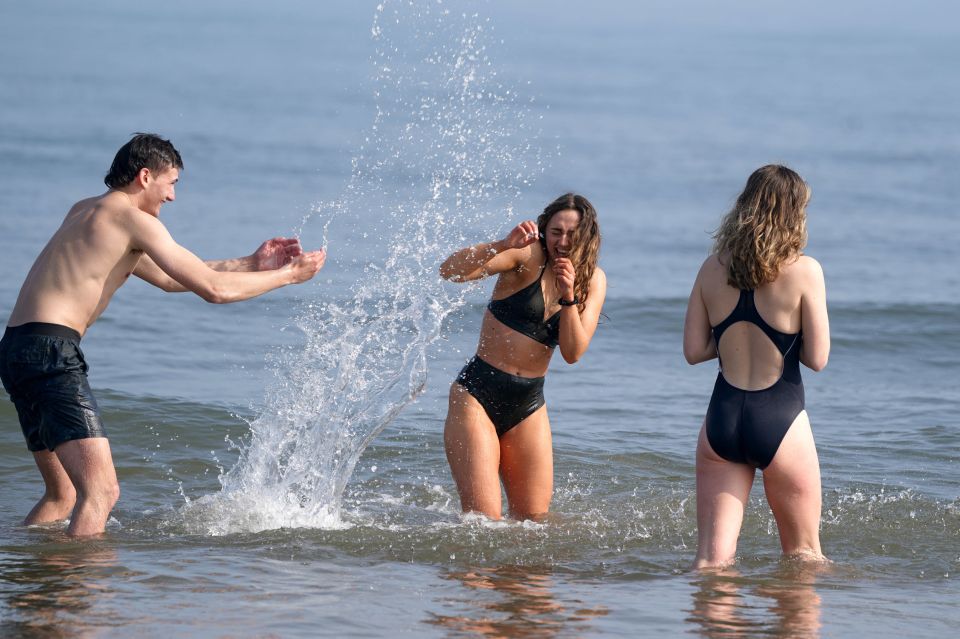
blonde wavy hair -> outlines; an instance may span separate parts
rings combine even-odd
[[[724,218],[714,235],[714,251],[726,265],[728,284],[742,290],[751,290],[776,279],[782,266],[787,262],[797,258],[807,243],[806,214],[805,209],[810,196],[810,188],[796,172],[782,165],[766,165],[754,171],[732,209]]]
[[[546,255],[546,232],[549,222],[556,213],[567,210],[573,210],[579,212],[579,222],[572,238],[569,258],[574,266],[575,274],[574,296],[578,302],[578,310],[582,313],[589,293],[589,285],[597,265],[601,239],[596,211],[592,204],[582,195],[567,192],[549,204],[537,219],[537,224],[542,244]]]

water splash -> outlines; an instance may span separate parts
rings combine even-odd
[[[364,449],[425,387],[427,347],[438,337],[444,318],[464,304],[464,287],[444,286],[436,272],[440,261],[456,247],[489,238],[512,222],[514,199],[542,172],[543,160],[530,125],[530,105],[500,80],[487,51],[491,27],[479,14],[459,12],[446,3],[385,2],[378,6],[371,32],[377,50],[373,56],[375,117],[352,164],[352,176],[339,200],[315,205],[297,232],[304,236],[321,233],[324,241],[337,227],[350,229],[331,251],[362,276],[345,299],[307,303],[292,323],[305,335],[302,347],[282,351],[270,362],[275,376],[261,413],[250,424],[250,437],[241,444],[238,463],[221,477],[222,491],[188,505],[204,509],[203,525],[208,533],[250,532],[283,527],[341,527],[341,496]],[[319,288],[317,298],[329,295]]]

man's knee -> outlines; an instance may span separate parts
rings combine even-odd
[[[99,482],[91,483],[79,492],[76,507],[86,513],[96,513],[105,521],[119,499],[120,492],[119,485],[115,482]]]
[[[107,486],[105,492],[105,496],[109,502],[111,507],[112,508],[116,503],[119,499],[120,495],[120,488],[118,483],[115,479]]]
[[[118,481],[114,480],[98,482],[88,487],[85,496],[88,500],[91,499],[108,509],[112,509],[120,497],[120,490]]]
[[[52,486],[46,486],[43,497],[46,501],[65,503],[72,503],[76,501],[77,493],[71,482],[59,483]]]
[[[87,500],[92,500],[109,508],[113,506],[119,498],[120,491],[112,461],[108,443],[105,438],[91,438],[66,442],[57,448],[56,452],[80,498]]]

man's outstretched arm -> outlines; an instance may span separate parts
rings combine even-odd
[[[263,242],[257,250],[249,256],[219,260],[207,260],[203,262],[211,269],[221,272],[245,272],[275,270],[287,265],[295,258],[303,254],[302,248],[298,239],[277,237]],[[187,292],[188,289],[168,275],[145,253],[139,261],[133,274],[147,282],[167,292]]]
[[[220,304],[249,299],[285,285],[304,282],[312,278],[323,265],[326,256],[323,250],[304,253],[293,258],[285,265],[279,268],[261,271],[215,271],[191,252],[176,243],[162,223],[154,217],[140,211],[131,211],[131,215],[124,218],[131,241],[131,248],[142,250],[162,272],[206,301]]]

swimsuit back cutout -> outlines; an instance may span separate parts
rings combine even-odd
[[[760,390],[773,385],[782,378],[799,382],[799,343],[802,333],[788,334],[771,327],[758,312],[755,301],[755,292],[751,290],[741,290],[736,307],[725,319],[712,328],[721,369],[730,384],[745,390]],[[746,377],[738,374],[743,370],[750,370],[754,374],[745,376],[765,378],[758,389],[746,382],[736,383],[729,377]],[[727,341],[722,341],[722,336],[732,329]]]
[[[705,419],[706,436],[711,448],[723,459],[764,469],[772,462],[789,428],[804,409],[804,391],[799,368],[799,357],[801,333],[789,334],[774,329],[760,315],[756,307],[753,290],[741,290],[737,305],[727,318],[712,329],[720,358],[720,369]]]
[[[553,348],[559,344],[559,329],[560,311],[545,319],[545,302],[541,282],[546,267],[544,263],[536,280],[522,289],[503,299],[491,299],[487,308],[496,319],[510,328],[546,346]]]

